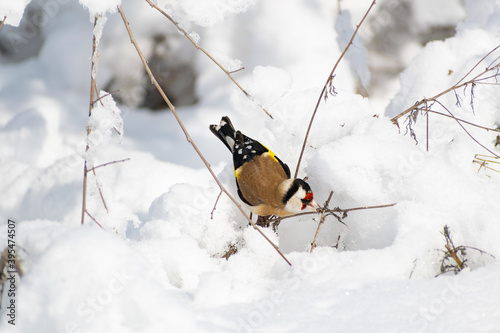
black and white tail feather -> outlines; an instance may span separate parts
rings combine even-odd
[[[234,153],[235,137],[236,132],[230,120],[227,116],[223,116],[221,120],[220,125],[210,125],[209,127],[212,132],[221,140],[232,153]]]
[[[289,167],[284,163],[267,148],[257,141],[243,134],[238,130],[237,132],[227,116],[223,116],[219,125],[210,125],[209,128],[226,146],[233,154],[234,169],[237,169],[245,163],[250,161],[257,156],[267,152],[271,153],[276,160],[281,164],[288,178],[290,178],[291,175]]]

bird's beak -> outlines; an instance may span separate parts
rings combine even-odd
[[[319,209],[320,209],[320,207],[314,199],[307,205],[307,209],[308,208],[311,210],[315,212]]]

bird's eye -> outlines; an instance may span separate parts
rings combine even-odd
[[[301,210],[303,210],[310,204],[311,200],[303,199],[301,199],[302,205]]]
[[[303,210],[310,204],[313,199],[313,193],[308,191],[303,199],[301,199],[302,205],[301,210]]]

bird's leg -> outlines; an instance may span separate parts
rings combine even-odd
[[[263,227],[269,227],[270,223],[270,222],[267,221],[270,219],[271,215],[265,216],[261,216],[259,215],[256,222],[257,225]]]
[[[278,227],[280,223],[282,220],[283,219],[279,218],[273,222],[272,223],[272,227],[274,232],[277,233],[278,231]]]

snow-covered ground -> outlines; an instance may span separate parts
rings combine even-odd
[[[211,218],[219,190],[169,111],[154,113],[140,107],[139,99],[150,86],[115,5],[120,1],[35,0],[22,15],[28,1],[0,2],[0,17],[8,16],[0,32],[0,251],[9,243],[8,230],[15,230],[15,242],[24,275],[16,278],[15,298],[4,292],[0,321],[0,332],[479,332],[500,332],[500,174],[473,162],[475,154],[491,155],[473,140],[452,118],[429,114],[429,148],[426,152],[426,117],[420,114],[412,128],[419,144],[406,131],[405,117],[399,120],[400,129],[389,120],[424,97],[432,97],[457,83],[480,59],[500,43],[500,0],[420,1],[413,5],[412,29],[422,30],[458,23],[455,37],[422,45],[408,41],[400,57],[407,67],[398,79],[366,99],[356,93],[370,78],[367,51],[358,39],[338,68],[333,82],[337,93],[320,104],[298,176],[307,176],[320,205],[334,191],[330,206],[345,208],[396,203],[394,207],[349,212],[342,224],[328,216],[320,231],[315,251],[309,252],[320,217],[310,215],[282,221],[276,234],[271,228],[262,231],[282,249],[292,267],[251,227],[230,200],[222,195]],[[178,62],[192,66],[197,74],[195,89],[197,104],[176,108],[188,131],[226,188],[236,196],[230,153],[207,128],[228,114],[237,128],[264,143],[295,170],[306,128],[327,76],[371,1],[342,1],[340,15],[337,1],[158,0],[158,4],[174,17],[205,48],[233,70],[243,65],[244,69],[232,75],[274,118],[270,119],[256,103],[246,98],[224,73],[176,31],[174,26],[145,2],[123,2],[123,9],[147,58],[154,53],[153,35],[168,34]],[[500,86],[476,84],[444,95],[439,99],[456,117],[491,129],[500,124]],[[88,121],[92,32],[95,12],[107,17],[100,42],[97,81],[98,89],[119,89],[114,101],[107,95]],[[441,232],[449,225],[455,246],[469,246],[466,251],[467,267],[458,274],[439,274],[446,242]],[[84,157],[93,166],[123,160],[88,173],[87,210],[104,228],[99,228],[88,215],[81,227],[83,169]],[[379,24],[389,25],[409,2],[386,0],[384,10],[373,9],[370,15],[380,17]],[[464,124],[470,135],[494,153],[500,152],[494,145],[498,133]],[[470,78],[500,57],[498,50],[476,67]],[[8,304],[15,299],[15,325],[10,324]],[[222,257],[231,246],[239,248],[228,260]],[[93,129],[87,153],[86,123]],[[359,38],[371,38],[369,29],[360,31]],[[432,109],[447,113],[436,105]]]

